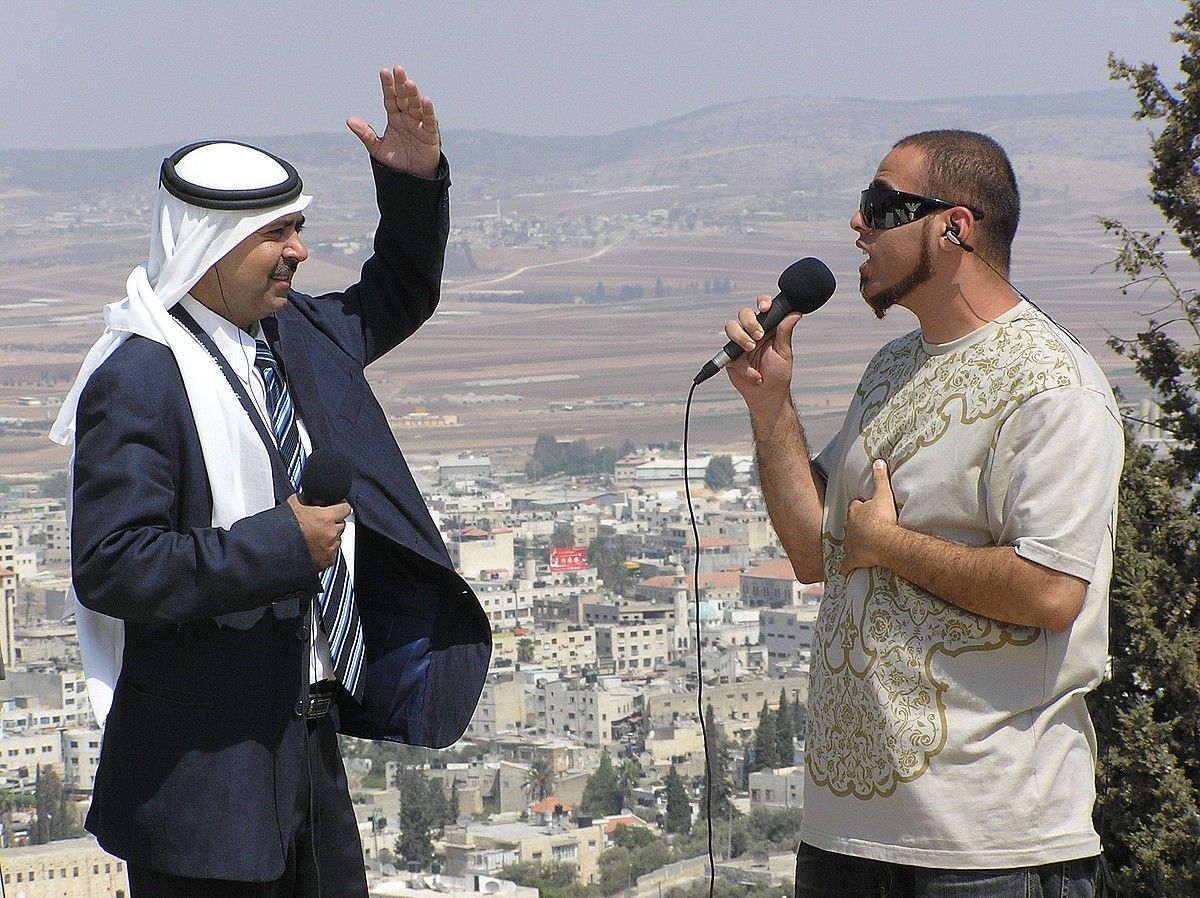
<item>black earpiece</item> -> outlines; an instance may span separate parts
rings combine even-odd
[[[974,248],[959,237],[959,232],[957,226],[953,224],[949,224],[943,236],[944,236],[953,244],[962,248],[965,252],[974,253]]]

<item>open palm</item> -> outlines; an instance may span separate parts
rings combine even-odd
[[[440,137],[432,100],[421,96],[416,84],[407,77],[403,68],[397,65],[392,69],[381,69],[380,78],[387,121],[385,132],[380,137],[373,127],[363,119],[353,117],[347,118],[347,125],[362,142],[372,157],[382,165],[430,178],[436,173],[441,153]]]

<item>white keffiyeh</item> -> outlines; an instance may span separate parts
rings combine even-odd
[[[126,298],[104,307],[105,330],[88,353],[49,435],[53,441],[72,447],[72,473],[77,405],[89,378],[122,343],[134,333],[169,347],[178,364],[203,450],[213,502],[212,527],[226,528],[243,518],[276,505],[269,457],[263,442],[216,363],[190,333],[167,310],[186,295],[203,274],[245,238],[280,217],[304,209],[312,198],[304,194],[287,204],[261,210],[216,211],[188,204],[160,187],[156,201],[148,262],[135,268],[128,277]],[[97,721],[103,726],[121,667],[124,638],[123,622],[81,606],[72,587],[68,605],[75,610],[82,658],[92,706]]]

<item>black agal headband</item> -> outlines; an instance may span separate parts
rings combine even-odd
[[[170,194],[191,205],[212,210],[246,210],[265,209],[286,204],[300,196],[303,186],[299,174],[290,163],[256,147],[235,141],[223,140],[208,140],[187,145],[163,160],[160,173],[160,183]],[[230,171],[230,165],[213,164],[198,180],[187,180],[177,169],[189,154],[223,146],[245,148],[258,156],[242,154],[243,160],[253,162],[254,173]],[[234,188],[216,185],[230,182],[247,184]],[[213,156],[230,155],[219,150],[204,155]],[[204,166],[194,166],[203,171]]]

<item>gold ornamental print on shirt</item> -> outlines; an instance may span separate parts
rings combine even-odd
[[[857,422],[857,439],[850,440],[832,480],[839,480],[824,532],[826,588],[814,634],[806,756],[811,779],[837,795],[866,799],[891,796],[900,784],[915,781],[928,771],[931,761],[953,740],[955,693],[971,675],[971,654],[1035,643],[1042,630],[1003,623],[957,608],[883,568],[860,569],[847,578],[840,574],[845,510],[875,458],[887,459],[894,484],[904,484],[904,465],[915,461],[923,482],[909,483],[911,508],[901,510],[901,523],[939,535],[933,510],[943,490],[967,518],[986,520],[986,463],[980,463],[966,489],[927,480],[939,471],[963,472],[968,459],[989,456],[1001,424],[1012,410],[1038,392],[1076,382],[1077,373],[1066,347],[1047,336],[1038,319],[1022,316],[1003,323],[979,339],[942,354],[930,355],[916,332],[889,345],[872,361],[859,387],[848,427]]]
[[[944,749],[947,734],[944,695],[949,686],[937,673],[939,656],[955,657],[968,652],[994,650],[1007,644],[1028,645],[1038,638],[1039,630],[1003,624],[956,608],[882,568],[857,573],[870,579],[865,601],[850,601],[842,576],[827,569],[827,594],[816,626],[810,688],[807,761],[813,781],[840,796],[851,795],[863,799],[892,795],[898,783],[914,781],[926,771],[930,760]],[[831,568],[839,570],[842,556],[841,542],[825,535]]]
[[[915,453],[938,442],[952,426],[969,427],[1008,411],[1045,389],[1072,384],[1075,372],[1068,352],[1059,342],[1049,343],[1035,318],[1016,318],[997,330],[990,338],[976,342],[960,350],[932,357],[925,351],[918,331],[891,344],[887,356],[874,360],[856,391],[861,404],[860,432],[868,458],[887,458],[892,471]]]

